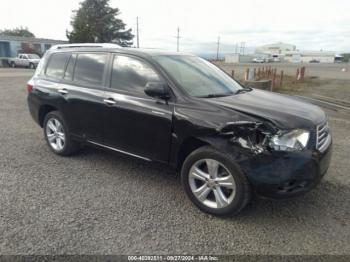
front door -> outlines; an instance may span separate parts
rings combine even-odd
[[[104,112],[103,119],[105,119],[104,128],[104,134],[105,142],[112,147],[141,157],[163,162],[167,162],[169,153],[171,136],[173,103],[157,99],[147,96],[144,92],[145,85],[149,81],[162,81],[162,79],[156,71],[147,62],[135,57],[118,55],[114,57],[111,76],[111,88],[105,92],[105,100],[106,106]]]

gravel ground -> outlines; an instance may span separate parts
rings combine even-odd
[[[88,148],[74,157],[66,158],[57,156],[50,152],[43,138],[42,131],[32,120],[27,109],[25,84],[32,74],[31,70],[22,70],[0,69],[0,254],[181,254],[185,253],[202,254],[350,254],[350,179],[349,175],[350,135],[350,121],[349,112],[336,111],[327,109],[334,135],[334,153],[330,169],[321,184],[309,194],[294,200],[280,201],[254,200],[238,217],[222,219],[202,213],[194,207],[186,197],[180,185],[180,181],[173,171],[163,166],[144,162],[115,153]]]

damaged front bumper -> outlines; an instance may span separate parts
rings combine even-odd
[[[249,179],[254,188],[257,195],[262,197],[279,199],[284,198],[288,198],[300,195],[314,188],[320,181],[327,171],[330,163],[332,148],[331,142],[329,147],[322,152],[315,150],[311,150],[287,152],[267,152],[255,155],[254,157],[246,159],[240,163],[240,166]]]
[[[229,141],[233,146],[233,148],[223,146],[235,160],[248,178],[258,196],[277,199],[288,198],[300,195],[310,190],[316,186],[327,171],[330,163],[332,148],[332,142],[331,134],[327,131],[328,137],[327,142],[324,147],[317,150],[316,134],[311,132],[312,140],[304,143],[303,148],[297,149],[289,148],[289,150],[275,150],[271,145],[271,139],[280,131],[267,122],[256,123],[254,122],[241,121],[237,122],[228,123],[223,127],[219,129],[221,135],[229,137]]]

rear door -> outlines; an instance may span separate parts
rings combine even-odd
[[[24,66],[24,62],[25,58],[24,55],[19,55],[18,59],[16,59],[17,61],[16,60],[16,65],[21,67]]]
[[[109,53],[98,52],[84,53],[79,52],[72,54],[65,73],[62,88],[66,92],[61,95],[65,97],[67,104],[63,110],[69,124],[74,133],[88,140],[102,141],[103,137],[103,134],[101,114],[105,108],[103,86],[105,85],[106,71],[105,69],[109,59]]]
[[[29,60],[28,55],[23,55],[22,58],[23,58],[22,61],[22,66],[28,67],[29,65]]]
[[[52,54],[49,58],[45,73],[46,77],[42,80],[38,81],[38,86],[43,90],[42,95],[46,96],[45,101],[56,107],[62,113],[71,134],[75,136],[87,139],[101,140],[100,116],[105,105],[103,102],[104,96],[103,86],[105,83],[105,67],[109,58],[109,54],[105,53],[70,53],[61,52]]]
[[[167,162],[170,146],[172,122],[173,102],[153,98],[148,96],[144,93],[144,89],[148,81],[164,81],[158,72],[146,61],[137,57],[122,55],[116,55],[111,63],[112,71],[111,69],[110,88],[106,92],[106,96],[105,100],[106,104],[102,117],[104,122],[104,132],[105,142],[112,147],[138,156],[163,162]]]

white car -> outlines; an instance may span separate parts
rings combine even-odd
[[[40,60],[40,57],[36,54],[18,54],[18,56],[14,58],[10,58],[8,61],[9,65],[13,68],[18,67],[29,67],[27,68],[35,69],[37,66]]]
[[[266,61],[264,59],[260,58],[255,58],[251,61],[254,63],[263,63]]]

